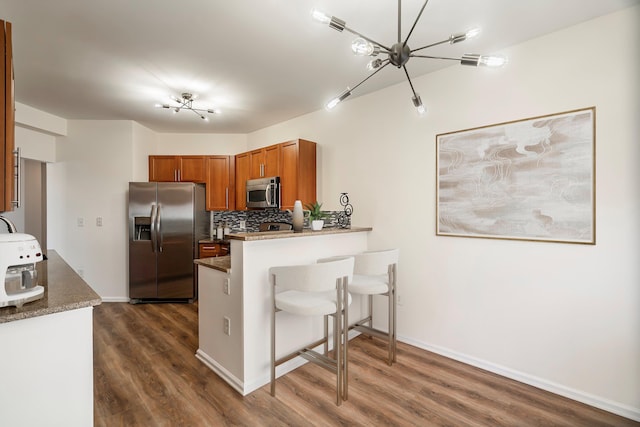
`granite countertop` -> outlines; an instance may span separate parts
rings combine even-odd
[[[200,265],[214,269],[229,274],[231,271],[231,265],[230,256],[221,256],[219,257],[214,257],[195,259],[194,262],[195,264]]]
[[[313,231],[310,229],[304,229],[300,232],[297,233],[290,230],[283,231],[261,232],[239,233],[230,233],[227,237],[231,240],[251,241],[303,237],[316,236],[347,233],[373,231],[371,227],[352,227],[350,228],[324,228],[318,231]]]
[[[47,260],[36,263],[38,275],[38,284],[44,286],[44,296],[40,299],[32,302],[26,303],[21,307],[6,307],[0,308],[0,323],[4,323],[71,310],[99,305],[102,301],[99,295],[53,250],[48,250],[47,255]]]

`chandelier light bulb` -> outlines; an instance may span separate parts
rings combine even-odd
[[[508,62],[506,57],[497,55],[493,56],[474,54],[464,54],[460,60],[462,65],[475,66],[485,66],[495,68],[504,66]]]
[[[497,55],[499,56],[480,56],[479,60],[479,64],[485,66],[489,67],[496,68],[504,66],[508,62],[506,57]]]
[[[367,70],[372,71],[378,68],[382,65],[382,59],[378,58],[371,61],[367,64]]]
[[[354,54],[361,56],[370,56],[375,55],[379,52],[379,48],[376,52],[374,45],[363,38],[359,37],[352,42],[351,48]]]
[[[328,102],[325,109],[329,110],[333,109],[335,106],[351,95],[351,89],[347,88],[344,92],[337,97]]]
[[[329,24],[331,21],[331,16],[330,16],[323,12],[315,8],[311,10],[311,15],[314,20],[320,23],[325,24]]]
[[[480,33],[481,32],[480,28],[475,28],[471,29],[465,33],[465,38],[467,39],[471,39],[477,37]]]
[[[423,104],[419,95],[415,94],[412,98],[413,103],[416,108],[417,112],[421,115],[425,114],[426,110],[426,109]]]

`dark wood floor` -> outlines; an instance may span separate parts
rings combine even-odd
[[[339,407],[334,404],[334,375],[310,363],[278,380],[277,398],[271,397],[266,386],[243,398],[193,356],[198,348],[197,304],[149,304],[103,303],[94,310],[95,418],[96,426],[360,426],[633,426],[640,424],[405,344],[399,343],[398,362],[391,368],[384,363],[385,349],[381,341],[361,337],[351,340],[349,361],[350,377],[349,400]]]

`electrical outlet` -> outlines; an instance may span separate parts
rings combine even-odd
[[[401,295],[397,294],[396,297],[396,303],[398,306],[402,306],[403,305],[403,301],[401,297]]]
[[[84,218],[80,217],[78,217],[77,220],[77,226],[79,227],[83,227],[84,225]]]
[[[240,229],[246,229],[246,221],[242,220],[240,220],[239,223]]]
[[[101,217],[97,217],[96,220],[96,226],[101,227],[102,227],[103,223],[103,218]]]
[[[224,281],[223,290],[224,294],[229,295],[230,295],[230,278],[226,278]]]
[[[230,318],[226,317],[223,317],[223,333],[230,336]]]

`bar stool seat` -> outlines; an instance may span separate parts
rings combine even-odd
[[[348,314],[348,307],[352,300],[348,292],[348,281],[353,276],[354,261],[352,257],[331,262],[305,265],[270,267],[269,272],[272,287],[271,340],[271,394],[275,397],[276,377],[276,367],[298,355],[336,374],[336,404],[340,405],[348,396],[347,364],[348,352],[347,346]],[[302,316],[324,316],[324,334],[323,338],[276,360],[276,314],[279,310]],[[328,316],[333,316],[333,358],[328,356]],[[320,345],[324,345],[324,355],[312,349]]]
[[[371,276],[359,274],[354,274],[352,281],[349,284],[349,291],[354,294],[368,295],[383,294],[387,293],[389,289],[388,278],[387,274]]]
[[[334,314],[336,310],[336,291],[320,292],[315,293],[295,291],[292,290],[278,294],[275,297],[277,309],[283,311],[298,315],[309,316]],[[353,301],[350,293],[348,296],[348,306]]]

